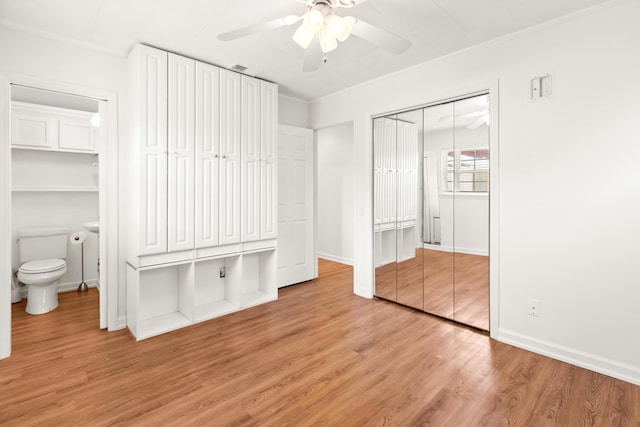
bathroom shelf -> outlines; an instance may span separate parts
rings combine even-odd
[[[10,149],[17,150],[25,150],[45,152],[63,153],[82,154],[91,155],[96,157],[100,154],[97,149],[65,149],[46,147],[32,147],[26,146],[12,145]]]
[[[85,187],[81,186],[75,187],[70,187],[65,186],[57,187],[31,187],[19,186],[15,186],[11,188],[13,192],[98,192],[100,188],[96,187]]]

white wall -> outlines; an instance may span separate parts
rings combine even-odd
[[[278,122],[281,124],[299,127],[308,128],[309,122],[309,103],[305,101],[299,100],[288,96],[280,95],[278,99]]]
[[[350,120],[355,120],[356,170],[356,202],[355,293],[372,296],[371,115],[488,88],[499,79],[499,116],[499,172],[496,210],[491,215],[498,225],[492,232],[499,247],[492,246],[492,292],[492,337],[640,384],[640,348],[636,334],[640,322],[637,250],[640,239],[640,170],[635,163],[640,156],[640,85],[636,84],[640,71],[640,1],[615,0],[600,7],[446,57],[389,76],[313,102],[310,107],[311,127],[321,128]],[[550,100],[529,101],[530,78],[548,73],[553,75],[554,94]],[[541,317],[527,316],[527,297],[540,300]]]
[[[318,253],[319,257],[351,265],[353,264],[354,230],[354,188],[353,123],[346,123],[317,131],[317,171]]]
[[[69,84],[76,86],[117,92],[121,103],[123,94],[126,93],[128,77],[125,57],[109,54],[89,48],[15,30],[0,25],[0,75],[16,75],[27,76],[36,80],[40,79],[45,83],[51,81],[56,83]],[[124,319],[126,304],[125,268],[121,268],[117,279],[118,295],[118,318]],[[118,109],[118,122],[123,124],[123,110],[120,105]],[[113,261],[124,267],[124,251],[120,251],[121,258]],[[124,227],[120,227],[118,241],[123,242]],[[123,141],[123,127],[120,125],[118,139]],[[121,195],[125,184],[121,179],[119,183]],[[120,203],[120,217],[124,204]]]

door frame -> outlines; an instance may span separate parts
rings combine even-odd
[[[118,278],[119,238],[118,153],[117,92],[18,74],[5,73],[0,75],[0,203],[3,207],[0,212],[0,359],[9,357],[11,353],[11,214],[11,152],[10,129],[11,89],[12,84],[65,93],[107,102],[100,102],[100,112],[105,111],[106,115],[101,122],[101,128],[105,130],[99,133],[99,189],[100,247],[99,252],[101,260],[100,283],[102,288],[100,294],[100,328],[110,330],[118,330]]]

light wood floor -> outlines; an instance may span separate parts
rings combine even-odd
[[[24,315],[24,303],[13,305],[13,357],[0,361],[0,426],[56,425],[93,426],[116,425],[306,426],[311,425],[344,426],[392,425],[407,426],[640,426],[640,387],[490,340],[486,335],[387,301],[363,299],[352,294],[352,268],[329,262],[320,263],[321,279],[280,290],[280,300],[137,343],[126,331],[108,333],[98,330],[98,297],[94,289],[87,294],[60,294],[60,308],[44,316]]]

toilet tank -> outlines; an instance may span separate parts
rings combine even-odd
[[[69,230],[61,227],[51,227],[49,228],[31,228],[19,230],[18,235],[19,258],[21,263],[34,260],[58,258],[63,259],[67,257],[67,243]]]

